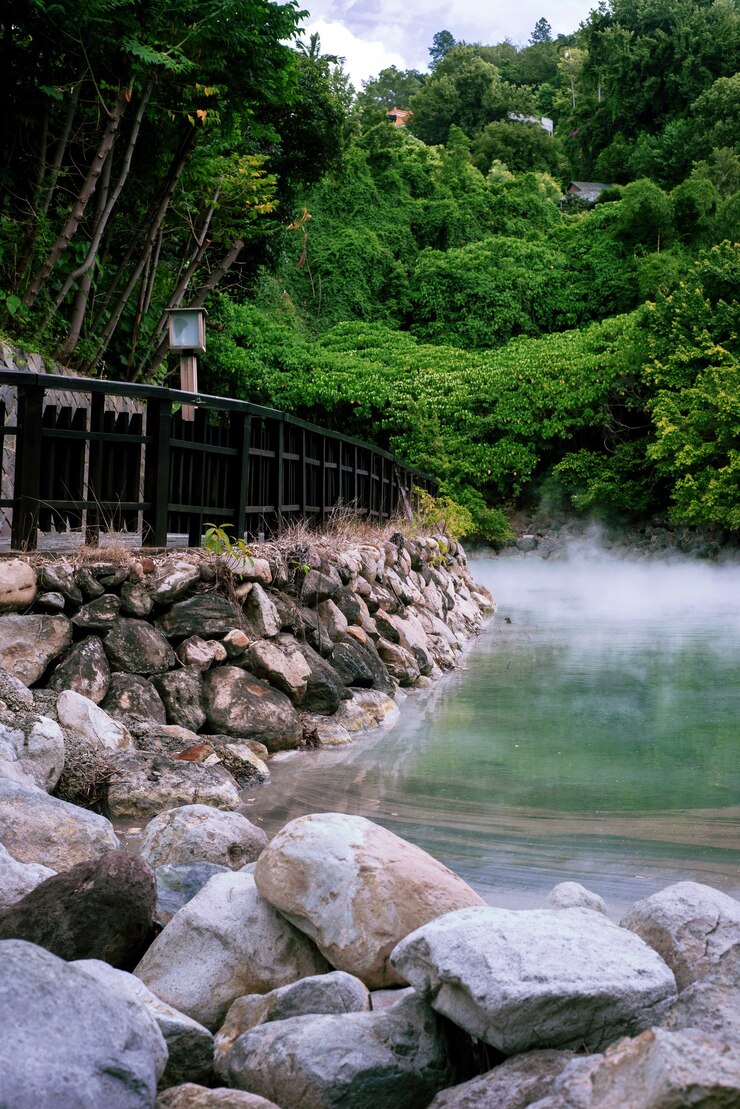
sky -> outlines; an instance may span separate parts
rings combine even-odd
[[[551,0],[549,5],[543,0],[521,0],[517,3],[489,3],[473,0],[408,0],[403,4],[389,0],[304,0],[302,6],[311,12],[305,23],[305,39],[315,31],[320,35],[322,53],[334,54],[346,59],[344,67],[359,92],[362,81],[393,64],[402,69],[415,68],[425,71],[429,61],[428,49],[436,32],[446,29],[458,40],[494,44],[508,39],[518,45],[526,45],[537,20],[544,16],[552,27],[553,35],[572,33],[591,10],[597,6],[597,0]]]

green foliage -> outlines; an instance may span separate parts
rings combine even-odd
[[[448,496],[435,497],[421,487],[414,487],[413,491],[416,502],[414,513],[414,521],[417,527],[426,534],[445,535],[454,541],[473,533],[473,517],[468,510]]]
[[[243,538],[235,538],[227,533],[234,525],[224,524],[206,523],[203,544],[206,551],[220,558],[228,558],[238,566],[243,568],[253,564],[253,551],[248,547]]]

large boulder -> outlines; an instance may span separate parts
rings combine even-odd
[[[205,639],[224,637],[231,629],[242,627],[243,619],[241,611],[233,602],[224,597],[214,593],[202,593],[175,604],[157,620],[157,625],[168,638],[183,639],[196,635]]]
[[[365,818],[337,813],[304,816],[290,822],[278,833],[257,861],[255,877],[260,893],[290,921],[312,938],[334,967],[356,975],[372,989],[405,981],[388,963],[389,955],[397,942],[420,925],[454,909],[485,903],[465,882],[425,852]]]
[[[279,635],[276,640],[259,640],[251,645],[245,656],[245,665],[257,676],[265,679],[272,685],[287,695],[293,703],[299,703],[305,695],[311,670],[296,641],[289,635]]]
[[[277,635],[281,629],[281,622],[277,607],[272,599],[256,581],[249,591],[244,606],[247,629],[255,638],[270,638]]]
[[[56,666],[47,687],[59,692],[66,690],[72,690],[99,705],[104,698],[110,685],[110,667],[101,641],[98,636],[91,635],[74,645],[64,660]]]
[[[201,672],[198,667],[185,667],[171,671],[154,679],[154,685],[165,707],[168,723],[184,727],[197,733],[205,723],[206,715],[203,706],[203,690]]]
[[[260,1094],[289,1109],[356,1109],[363,1106],[391,1106],[395,1109],[416,1109],[427,1104],[434,1094],[455,1079],[446,1033],[432,1009],[420,998],[411,996],[384,1011],[296,1017],[257,1026],[236,1039],[226,1061],[229,1085]]]
[[[697,1029],[675,1032],[652,1027],[636,1038],[622,1040],[610,1046],[590,1077],[592,1095],[589,1105],[603,1109],[627,1109],[633,1105],[643,1109],[671,1109],[688,1106],[700,1106],[709,1109],[729,1109],[740,1104],[740,1052],[731,1049]]]
[[[499,1106],[506,1109],[526,1109],[551,1092],[553,1082],[576,1057],[572,1051],[545,1050],[531,1051],[505,1061],[495,1068],[460,1085],[441,1091],[430,1104],[429,1109],[492,1109]]]
[[[61,593],[70,608],[77,608],[82,604],[83,596],[75,577],[75,570],[68,562],[58,561],[42,567],[39,574],[39,583],[42,590]]]
[[[709,967],[704,975],[684,989],[670,1008],[661,1023],[663,1027],[676,1031],[691,1028],[697,1028],[728,1044],[740,1045],[740,942],[729,948]]]
[[[4,615],[0,621],[0,665],[29,687],[41,678],[51,661],[66,651],[72,641],[72,626],[67,617],[60,615]]]
[[[85,972],[41,948],[22,941],[0,941],[0,1074],[2,1078],[2,1104],[13,1109],[35,1109],[52,1105],[60,1109],[150,1109],[154,1105],[157,1083],[166,1066],[167,1048],[158,1026],[143,1006],[103,987]]]
[[[23,939],[42,947],[67,960],[98,958],[125,970],[134,967],[152,940],[156,899],[154,875],[146,862],[121,850],[108,852],[97,860],[83,862],[46,880],[13,905],[0,912],[0,939]]]
[[[26,713],[15,717],[15,727],[0,722],[0,775],[24,783],[38,787],[48,792],[54,789],[62,773],[65,759],[65,746],[63,733],[59,725],[49,717]]]
[[[301,741],[302,731],[299,717],[289,698],[283,693],[238,667],[225,665],[208,671],[204,676],[204,703],[208,726],[211,731],[238,737],[254,738],[265,744],[271,752],[298,747]]]
[[[119,721],[114,719],[102,708],[86,697],[70,689],[60,693],[57,702],[57,712],[60,723],[65,732],[75,740],[80,740],[96,750],[121,751],[134,749],[134,744],[128,729]]]
[[[105,650],[113,670],[144,675],[160,674],[173,668],[176,664],[176,656],[164,635],[154,626],[142,620],[118,617],[104,640]]]
[[[120,598],[114,594],[105,593],[84,605],[80,609],[72,618],[72,623],[80,629],[95,630],[101,633],[107,632],[114,624],[118,617],[120,610]]]
[[[171,809],[161,813],[148,823],[140,849],[141,856],[153,867],[196,862],[210,862],[235,870],[257,858],[268,842],[266,833],[239,813],[223,811],[201,804],[194,804]]]
[[[568,881],[560,883],[554,887],[547,896],[544,907],[552,909],[569,908],[587,908],[606,915],[607,911],[604,900],[598,895],[587,889],[577,882]]]
[[[208,1081],[212,1075],[213,1067],[214,1039],[212,1033],[202,1025],[160,1000],[134,975],[113,967],[106,962],[96,959],[83,959],[72,964],[99,982],[106,990],[143,1005],[156,1022],[164,1038],[168,1052],[167,1067],[160,1083],[165,1086],[188,1082]]]
[[[511,911],[486,907],[464,909],[428,923],[399,943],[390,961],[411,984],[430,998],[434,1008],[477,1038],[509,1055],[540,1047],[599,1046],[621,1035],[640,1031],[656,1021],[677,992],[672,972],[655,952],[632,933],[618,927],[601,914],[585,909]]]
[[[30,691],[24,683],[0,666],[0,719],[12,725],[15,721],[16,715],[25,713],[34,709],[35,697],[35,692]]]
[[[200,581],[200,568],[196,562],[189,562],[183,559],[165,560],[150,577],[148,583],[149,589],[154,600],[159,604],[169,604],[180,600]]]
[[[231,774],[220,765],[206,765],[200,762],[176,760],[156,753],[137,752],[120,756],[116,759],[116,770],[108,790],[108,807],[112,817],[150,817],[163,810],[196,803],[226,809],[233,809],[240,803],[239,788]]]
[[[314,945],[261,898],[251,875],[235,872],[216,875],[176,914],[148,950],[135,972],[158,997],[213,1030],[219,1027],[228,1008],[237,997],[250,993],[264,993],[309,975],[325,973],[329,967]]]
[[[79,862],[97,858],[120,845],[110,821],[102,816],[48,795],[39,789],[0,779],[0,841],[17,861],[28,863],[37,863],[59,871],[72,867]]]
[[[310,669],[306,691],[301,700],[301,709],[308,712],[327,714],[332,714],[350,695],[343,680],[337,672],[320,654],[307,644],[301,644],[300,649]]]
[[[38,864],[18,862],[0,843],[0,911],[20,900],[43,881],[54,875],[55,871],[50,868]]]
[[[111,677],[108,690],[100,706],[111,716],[128,724],[134,721],[166,724],[167,715],[165,707],[153,684],[141,675],[124,673],[114,673]]]
[[[337,1014],[371,1011],[370,993],[360,980],[344,972],[337,971],[327,974],[308,977],[265,994],[253,994],[238,998],[233,1002],[215,1039],[215,1067],[217,1074],[226,1077],[228,1056],[236,1039],[245,1032],[259,1024],[313,1014]]]
[[[633,931],[658,952],[674,972],[679,991],[702,975],[731,945],[740,943],[740,902],[709,886],[688,881],[674,884],[634,904],[621,922],[622,927]]]
[[[0,613],[26,610],[33,602],[37,593],[37,582],[35,570],[26,563],[18,559],[5,559],[0,562]]]

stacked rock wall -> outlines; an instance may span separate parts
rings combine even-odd
[[[493,600],[470,576],[462,547],[439,538],[408,539],[397,533],[390,539],[322,553],[311,545],[285,552],[269,545],[244,563],[189,551],[154,559],[132,555],[47,561],[35,567],[20,558],[0,562],[0,668],[29,688],[22,741],[7,738],[15,721],[6,720],[0,755],[16,779],[54,790],[67,755],[68,769],[85,756],[102,758],[109,771],[107,798],[113,816],[152,815],[171,805],[197,802],[233,809],[244,784],[267,780],[267,756],[285,749],[350,742],[353,733],[381,722],[396,711],[394,696],[400,687],[419,687],[452,665],[467,639],[478,630]],[[29,736],[45,729],[48,751],[43,765],[29,754]]]

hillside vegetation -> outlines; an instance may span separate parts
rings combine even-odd
[[[554,39],[541,18],[527,46],[458,43],[446,30],[434,36],[429,73],[386,69],[355,95],[337,60],[322,54],[319,39],[284,45],[299,32],[294,6],[227,0],[216,17],[204,0],[148,5],[146,22],[134,0],[36,2],[4,20],[11,53],[3,75],[10,112],[0,179],[0,326],[18,340],[54,353],[84,372],[162,381],[167,372],[163,309],[183,304],[209,304],[209,348],[204,368],[207,389],[278,406],[385,446],[440,480],[443,492],[470,509],[477,533],[493,539],[506,533],[506,512],[523,503],[632,519],[668,512],[685,523],[740,531],[740,386],[738,364],[740,249],[740,13],[732,0],[614,0],[600,5],[573,36]],[[572,179],[608,184],[594,205],[566,193]],[[385,117],[393,106],[413,111],[409,127],[394,127]],[[552,135],[535,121],[544,115],[555,122]]]

